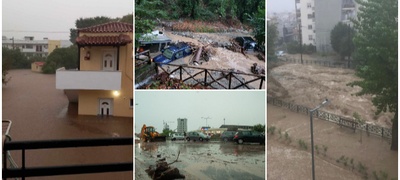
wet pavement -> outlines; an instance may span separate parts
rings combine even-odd
[[[62,90],[55,89],[55,75],[47,75],[39,73],[35,73],[30,70],[11,70],[9,73],[11,79],[7,85],[3,85],[2,90],[2,118],[12,120],[12,126],[10,132],[13,141],[34,140],[67,139],[81,139],[96,138],[119,137],[132,137],[133,133],[133,119],[131,118],[87,116],[78,116],[77,111],[78,105],[69,103]],[[68,148],[58,149],[31,150],[26,152],[26,167],[69,165],[80,164],[115,163],[122,162],[131,162],[133,158],[133,146],[114,146],[112,147]],[[132,171],[128,172],[122,172],[61,176],[30,178],[26,179],[116,179],[132,179],[133,175]],[[21,166],[21,151],[16,151],[11,154],[19,166]]]
[[[178,168],[181,174],[185,175],[187,179],[239,179],[243,180],[248,179],[258,180],[265,179],[265,146],[257,144],[245,144],[241,145],[231,142],[227,143],[219,142],[195,142],[173,141],[168,141],[162,142],[139,143],[135,144],[135,179],[150,179],[145,170],[151,165],[155,165],[157,160],[160,159],[165,158],[167,163],[171,163],[175,161],[179,155],[178,162],[173,163],[171,166]]]

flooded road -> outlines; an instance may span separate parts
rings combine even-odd
[[[133,133],[133,122],[132,118],[123,118],[113,117],[105,118],[94,116],[77,116],[77,104],[69,104],[67,99],[62,90],[55,89],[55,75],[48,75],[31,72],[31,70],[12,70],[8,73],[11,79],[7,85],[3,85],[2,90],[2,118],[11,120],[13,122],[10,133],[13,141],[32,140],[69,139],[105,138],[110,137],[132,137]],[[26,152],[26,167],[84,164],[131,162],[133,158],[133,146],[115,146],[112,147],[69,148],[44,150],[31,150]],[[128,172],[104,173],[94,174],[76,175],[30,178],[27,179],[132,179],[133,175],[132,171]],[[19,150],[11,153],[18,165],[21,166],[21,154]]]
[[[243,180],[248,179],[258,180],[265,179],[265,146],[257,144],[248,144],[238,145],[234,143],[210,142],[197,142],[169,141],[165,142],[139,143],[135,144],[135,179],[150,179],[145,170],[151,165],[155,165],[157,159],[166,158],[166,162],[170,163],[176,160],[179,152],[180,152],[178,162],[173,163],[171,166],[178,168],[181,174],[185,175],[186,179],[239,179]]]

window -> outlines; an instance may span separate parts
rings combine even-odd
[[[309,35],[309,40],[313,40],[313,35]]]
[[[311,3],[307,3],[307,8],[311,8]]]
[[[312,25],[308,25],[308,29],[312,29]]]
[[[313,18],[313,14],[308,14],[308,19],[309,19]]]
[[[130,108],[133,108],[133,98],[131,98],[130,101]]]
[[[26,45],[26,48],[29,49],[33,49],[33,45]]]
[[[42,52],[42,46],[38,45],[36,45],[36,52]]]

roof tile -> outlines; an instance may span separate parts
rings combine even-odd
[[[120,33],[129,32],[133,32],[133,24],[126,23],[120,22],[108,22],[110,23],[106,23],[89,27],[85,28],[82,28],[78,29],[78,32],[82,32],[97,33]]]
[[[132,42],[132,40],[128,35],[124,34],[119,34],[121,35],[113,36],[88,36],[84,35],[84,36],[77,37],[76,41],[78,45],[111,45],[109,46],[118,45],[125,45]]]

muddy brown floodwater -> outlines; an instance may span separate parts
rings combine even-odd
[[[11,79],[7,85],[3,85],[2,90],[2,115],[3,119],[8,119],[13,122],[10,133],[12,137],[12,141],[33,140],[85,139],[92,138],[123,137],[133,137],[133,118],[121,118],[115,117],[103,118],[95,116],[77,116],[77,104],[69,104],[67,99],[62,90],[55,89],[55,75],[47,75],[39,73],[35,73],[30,70],[12,70],[8,73]],[[133,161],[133,146],[114,146],[112,147],[68,148],[58,149],[31,150],[26,152],[26,167],[49,166],[62,166],[66,165],[129,162]],[[133,171],[125,172],[106,173],[75,175],[57,176],[30,178],[26,179],[72,179],[76,180],[105,179],[133,179]],[[17,164],[21,167],[21,151],[15,151],[12,155]]]
[[[186,179],[200,179],[204,180],[213,179],[237,179],[244,180],[248,179],[257,180],[265,179],[265,145],[253,144],[248,144],[238,145],[232,142],[228,143],[218,142],[200,142],[169,141],[165,142],[161,142],[139,143],[135,144],[135,179],[150,179],[145,170],[151,165],[155,165],[157,159],[166,158],[166,162],[171,163],[177,159],[179,151],[180,152],[178,161],[170,165],[177,168],[178,168],[181,174],[185,175]]]

